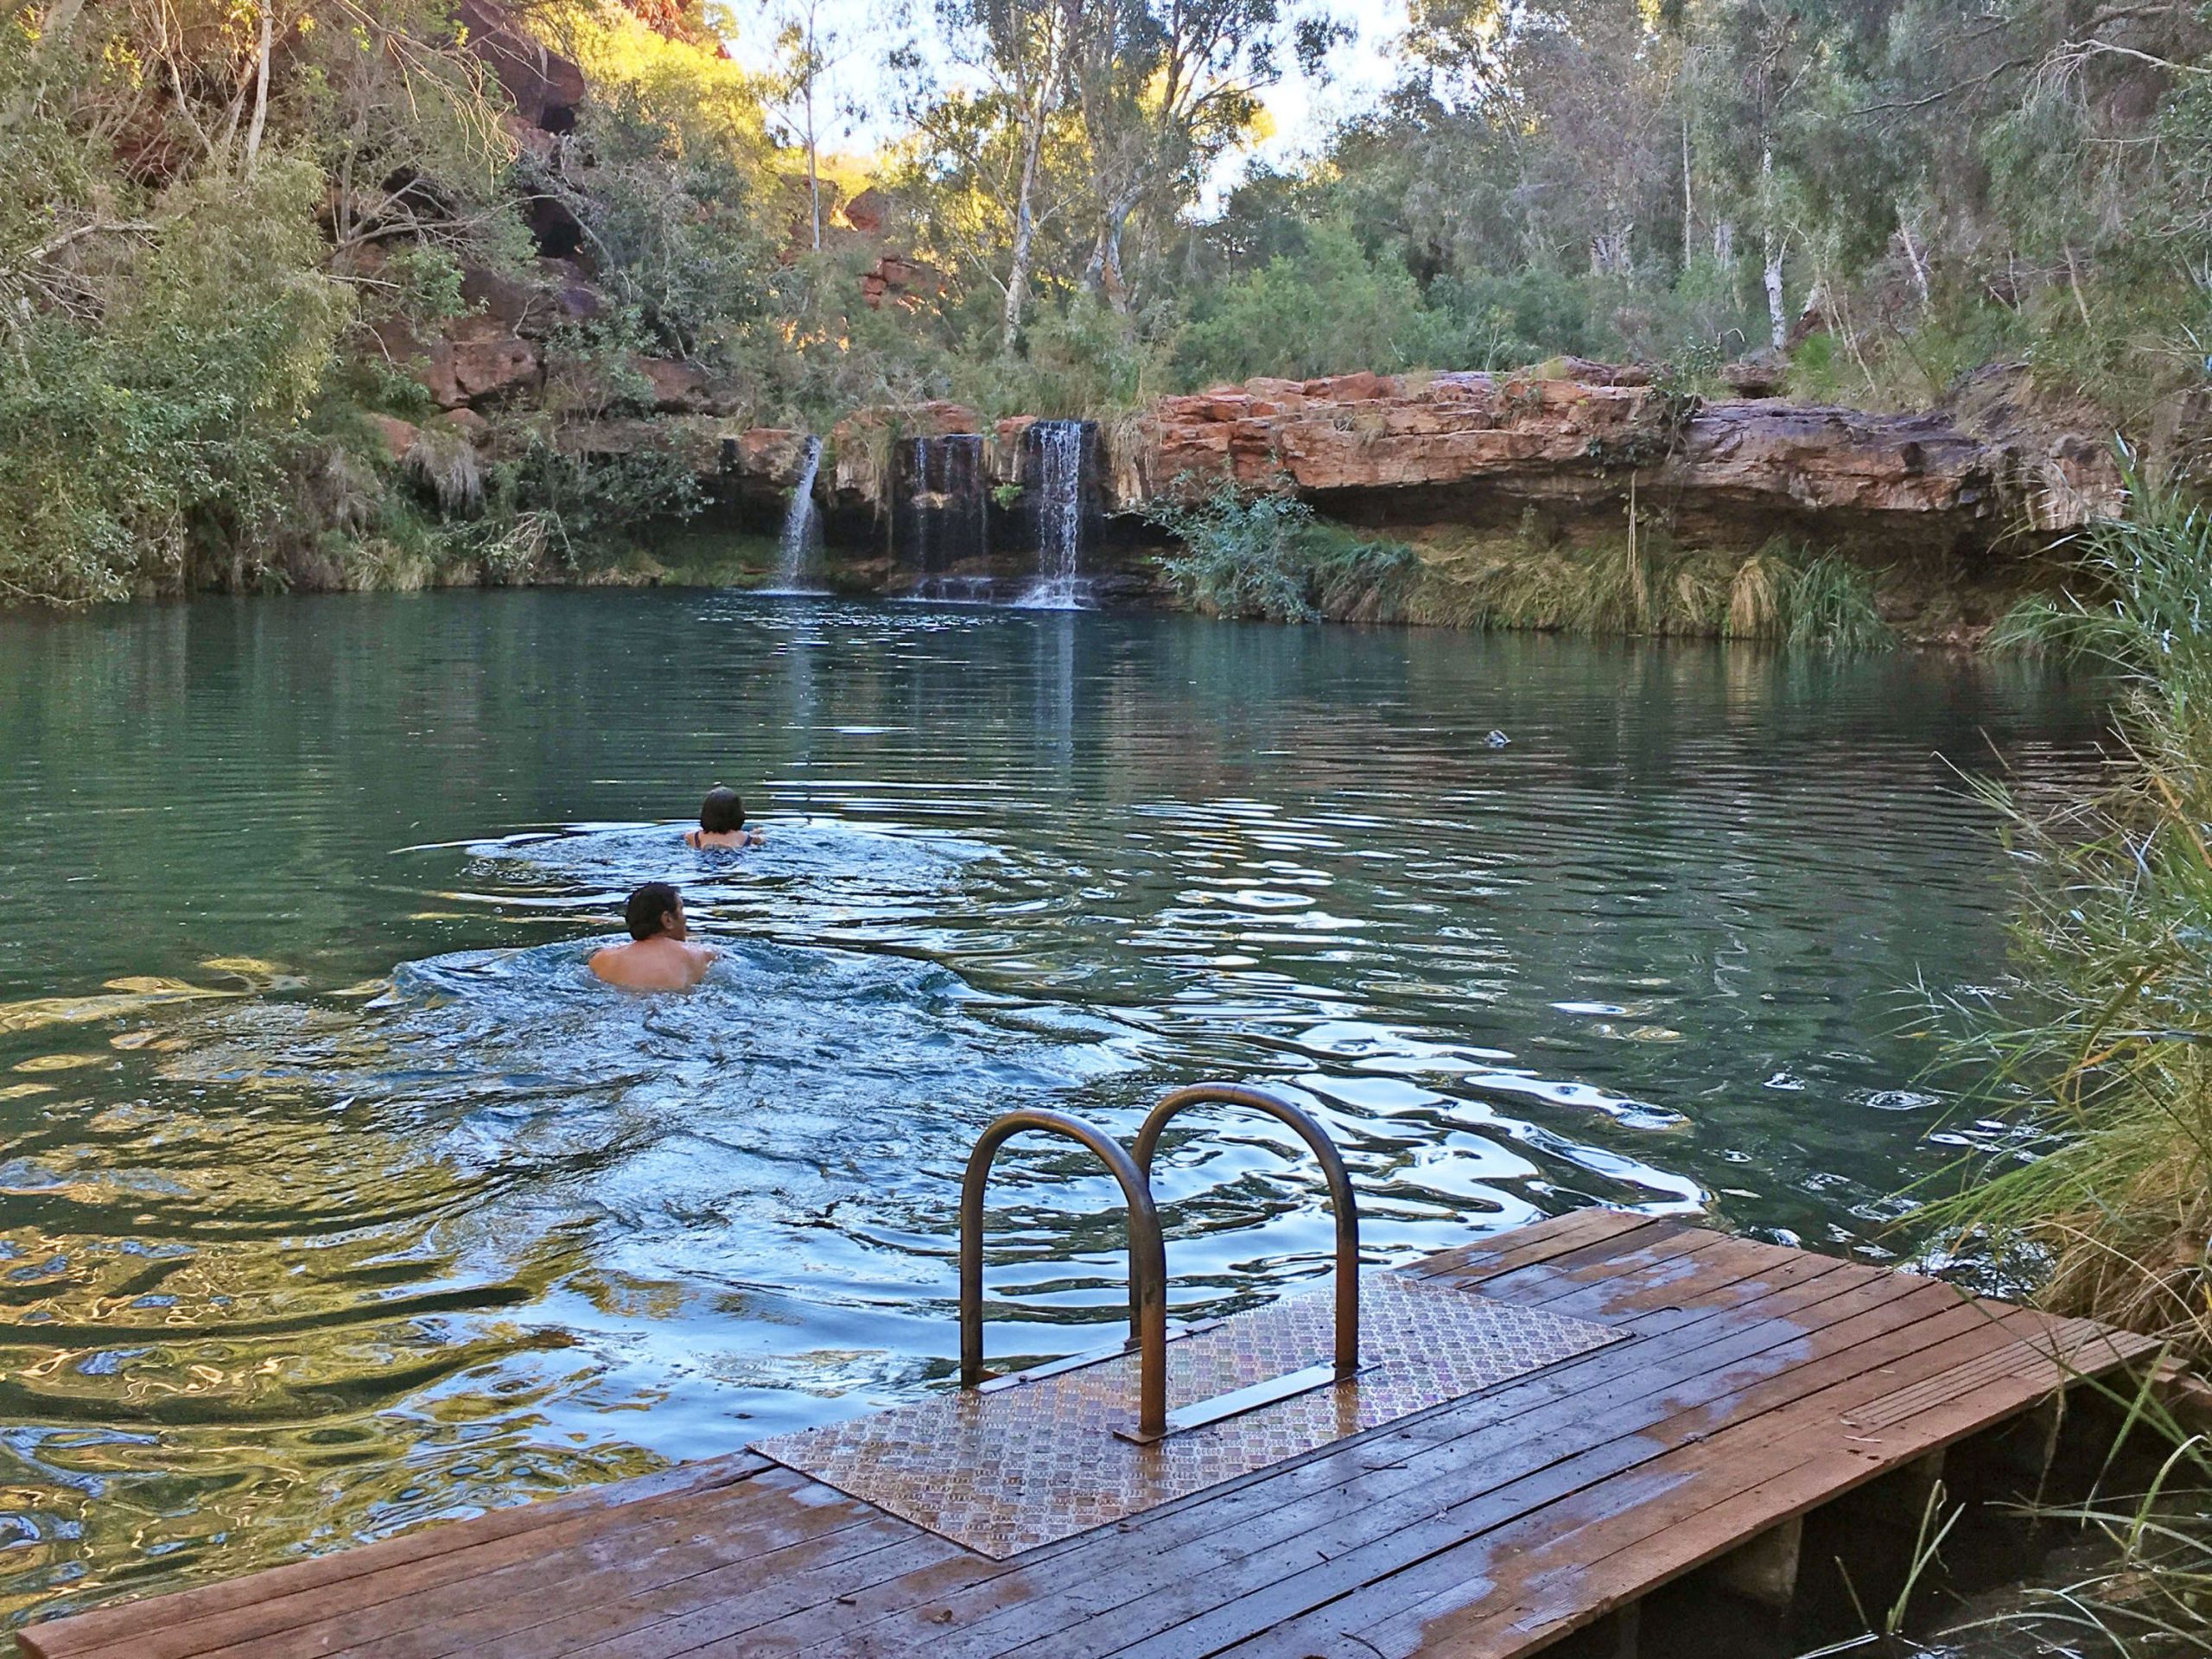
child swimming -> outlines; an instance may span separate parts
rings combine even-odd
[[[719,785],[708,793],[701,807],[699,828],[685,832],[684,842],[696,850],[738,849],[765,845],[765,836],[758,828],[748,830],[745,826],[745,808],[737,791]]]

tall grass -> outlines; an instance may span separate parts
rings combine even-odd
[[[1679,549],[1662,535],[1646,533],[1628,540],[1582,548],[1536,547],[1525,539],[1436,550],[1418,609],[1418,620],[1477,629],[1556,631],[1586,634],[1743,639],[1846,652],[1879,650],[1895,645],[1896,635],[1878,613],[1871,574],[1831,554],[1815,555],[1777,540],[1748,557],[1726,551]]]
[[[2096,601],[2063,601],[2020,627],[2101,659],[2122,678],[2116,763],[2101,791],[2058,810],[2035,810],[1996,785],[1986,790],[2029,878],[2016,931],[2018,994],[1969,1020],[1959,1056],[1982,1067],[1995,1087],[2031,1099],[2023,1127],[2049,1150],[2033,1161],[1986,1172],[1993,1177],[1934,1210],[1936,1222],[2030,1248],[2048,1261],[2048,1303],[2171,1338],[2201,1362],[2212,1353],[2212,518],[2174,495],[2139,488],[2133,518],[2098,525],[2087,536],[2081,574]]]

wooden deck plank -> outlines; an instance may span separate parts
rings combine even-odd
[[[734,1577],[799,1572],[811,1565],[925,1534],[780,1468],[757,1479],[745,1505],[712,1506],[658,1518],[652,1525],[613,1528],[534,1561],[448,1583],[371,1608],[330,1613],[296,1628],[222,1649],[224,1659],[283,1659],[291,1655],[374,1655],[378,1659],[436,1659],[445,1654],[477,1651],[512,1634],[524,1636],[567,1618],[590,1620],[595,1612],[630,1597],[698,1596],[711,1584],[726,1592]],[[548,1640],[524,1643],[528,1653],[562,1650]]]
[[[153,1650],[130,1644],[162,1631],[297,1595],[327,1597],[331,1606],[358,1594],[381,1595],[365,1581],[416,1564],[491,1548],[513,1539],[523,1554],[607,1522],[605,1517],[620,1513],[626,1526],[632,1516],[746,1481],[777,1465],[756,1454],[742,1452],[461,1521],[430,1525],[397,1537],[150,1599],[123,1602],[22,1630],[16,1639],[28,1659],[135,1659]]]
[[[1583,1208],[1525,1228],[1510,1230],[1426,1257],[1404,1270],[1417,1277],[1447,1275],[1471,1284],[1605,1240],[1631,1233],[1659,1219],[1642,1213],[1603,1208]]]
[[[1972,1322],[1910,1357],[1887,1356],[1877,1368],[1728,1424],[1653,1461],[1636,1503],[1601,1483],[1548,1506],[1529,1507],[1484,1535],[1423,1558],[1411,1571],[1365,1586],[1307,1620],[1268,1631],[1235,1652],[1256,1656],[1309,1647],[1317,1634],[1352,1633],[1382,1653],[1414,1652],[1424,1643],[1456,1653],[1518,1653],[1604,1614],[1631,1594],[1607,1594],[1599,1570],[1610,1560],[1638,1594],[1731,1549],[1762,1530],[2044,1398],[2064,1376],[2046,1364],[2037,1375],[2011,1373],[1992,1383],[1986,1359],[2047,1332],[2054,1323],[2034,1313],[1962,1305]],[[1963,1388],[1886,1443],[1847,1440],[1838,1430],[1850,1410],[1863,1399],[1878,1399],[1904,1357],[1932,1376],[1968,1378]],[[1790,1481],[1804,1502],[1780,1507],[1778,1499],[1733,1511],[1725,1506],[1739,1491]],[[1530,1618],[1544,1592],[1570,1586],[1576,1614]]]
[[[2046,1396],[2062,1373],[2018,1343],[2023,1333],[2106,1367],[2140,1351],[2091,1325],[1974,1301],[1936,1281],[1713,1233],[1667,1217],[1581,1210],[1425,1260],[1408,1271],[1491,1299],[1614,1325],[1635,1338],[1001,1563],[760,1459],[739,1459],[442,1528],[178,1595],[109,1608],[23,1632],[29,1659],[702,1659],[721,1655],[804,1654],[810,1659],[1194,1659],[1198,1655],[1516,1654],[1549,1641],[1791,1515]]]
[[[1691,1327],[1730,1313],[1721,1299],[1735,1295],[1770,1312],[1803,1306],[1813,1281],[1831,1281],[1833,1294],[1850,1287],[1896,1286],[1895,1275],[1826,1257],[1704,1235],[1709,1243],[1733,1247],[1732,1259],[1717,1262],[1708,1254],[1702,1285],[1716,1300],[1706,1306],[1675,1306],[1672,1294],[1662,1305],[1645,1308],[1629,1280],[1598,1278],[1570,1288],[1580,1300],[1554,1307],[1586,1317],[1609,1318],[1656,1337],[1680,1332],[1676,1342],[1688,1342]],[[1141,1538],[1135,1521],[1110,1534],[1086,1534],[954,1581],[938,1574],[913,1597],[915,1604],[1015,1571],[1077,1576],[1120,1573],[1122,1565],[1091,1559],[1124,1534],[1138,1539],[1135,1553],[1141,1558],[1183,1537],[1211,1536],[1242,1517],[1213,1507],[1263,1484],[1274,1496],[1261,1503],[1291,1501],[1286,1483],[1325,1486],[1331,1473],[1296,1463],[1263,1471],[1165,1506],[1142,1517]],[[1516,1412],[1551,1404],[1562,1395],[1580,1399],[1586,1410],[1600,1409],[1599,1399],[1586,1390],[1590,1378],[1617,1378],[1617,1365],[1593,1354],[1482,1397],[1486,1417],[1501,1422]],[[1390,1430],[1412,1445],[1424,1420],[1415,1418]],[[862,1622],[855,1610],[840,1609],[836,1635]],[[1367,1456],[1355,1440],[1330,1450],[1351,1458]],[[1206,1510],[1183,1527],[1177,1519],[1202,1507]],[[1064,1557],[1079,1552],[1087,1559],[1061,1565]],[[855,1605],[873,1605],[880,1598],[870,1593]],[[1769,1333],[1769,1340],[1784,1340],[1796,1332]]]
[[[597,1659],[657,1659],[747,1633],[777,1618],[800,1615],[835,1600],[863,1566],[869,1573],[901,1573],[966,1553],[949,1541],[889,1518],[887,1527],[868,1529],[868,1551],[823,1554],[800,1566],[785,1567],[763,1560],[753,1568],[733,1567],[715,1575],[722,1582],[683,1586],[683,1596],[633,1597],[609,1604],[592,1616],[574,1617],[521,1630],[498,1641],[447,1649],[475,1659],[539,1659],[546,1654],[588,1655]]]

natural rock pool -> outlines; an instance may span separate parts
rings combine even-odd
[[[1969,994],[2004,972],[2005,861],[1955,766],[2061,781],[2090,766],[2102,714],[2084,692],[2034,671],[1905,656],[1843,663],[1751,651],[699,594],[531,592],[206,603],[0,623],[0,1616],[249,1567],[741,1444],[931,1388],[955,1353],[954,1199],[965,1150],[990,1116],[1020,1103],[1071,1109],[1125,1135],[1164,1087],[1211,1076],[1281,1088],[1322,1117],[1362,1185],[1370,1259],[1392,1262],[1589,1202],[1710,1214],[1719,1224],[1887,1260],[1904,1186],[1999,1135],[1929,1083],[1910,987]],[[1325,1273],[1331,1236],[1318,1176],[1272,1123],[1230,1117],[1172,1136],[1160,1182],[1177,1309],[1224,1311]],[[992,1348],[1001,1356],[1062,1353],[1108,1336],[1124,1310],[1116,1192],[1072,1148],[1018,1144],[995,1183]],[[594,987],[580,965],[634,884],[670,878],[729,957],[693,995],[641,1001]],[[689,853],[676,835],[715,780],[742,788],[770,842],[745,857]]]

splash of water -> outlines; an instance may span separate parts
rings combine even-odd
[[[805,570],[821,542],[821,530],[813,493],[823,447],[821,437],[810,435],[804,448],[800,474],[791,494],[779,541],[779,562],[776,586],[768,592],[800,594],[823,591],[802,585]]]

